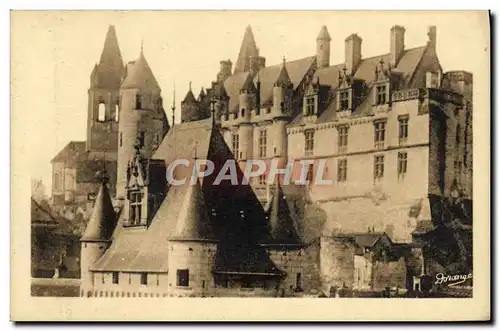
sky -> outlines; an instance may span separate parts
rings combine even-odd
[[[332,38],[330,64],[344,63],[344,39],[355,32],[362,38],[362,57],[369,57],[389,52],[390,28],[394,25],[405,26],[405,47],[410,48],[423,45],[427,42],[427,28],[432,25],[437,26],[437,53],[444,71],[465,70],[474,73],[474,99],[480,97],[489,87],[488,74],[485,70],[485,62],[489,61],[489,30],[487,14],[475,12],[382,12],[288,11],[284,12],[264,11],[208,11],[71,11],[51,12],[33,11],[11,13],[11,109],[12,151],[21,153],[24,164],[31,177],[43,180],[49,194],[51,185],[51,159],[70,141],[84,141],[86,137],[86,122],[90,76],[93,66],[99,60],[108,26],[115,26],[123,59],[127,62],[138,58],[142,41],[146,58],[161,88],[165,107],[170,122],[174,81],[176,88],[176,120],[180,120],[180,103],[187,92],[190,81],[195,95],[217,77],[220,61],[228,59],[235,63],[246,26],[251,24],[260,54],[266,58],[266,65],[280,64],[284,55],[289,60],[315,55],[316,37],[322,25],[326,25]]]

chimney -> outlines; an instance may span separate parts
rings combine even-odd
[[[250,59],[250,74],[252,77],[256,75],[262,68],[265,68],[265,63],[266,59],[265,57],[257,56],[251,56]]]
[[[361,58],[361,46],[362,40],[357,34],[353,34],[345,39],[345,64],[347,71],[347,73],[353,75],[355,72],[360,62]]]
[[[227,61],[223,60],[224,61],[220,61],[220,70],[217,76],[217,81],[222,82],[224,82],[226,78],[232,75],[232,62],[228,59]]]
[[[428,41],[428,45],[434,48],[436,47],[436,26],[430,26],[428,29],[428,36],[429,40]]]
[[[404,38],[405,30],[403,26],[396,25],[391,28],[390,49],[390,58],[391,64],[394,68],[397,65],[404,51],[405,47],[404,42],[405,42]]]

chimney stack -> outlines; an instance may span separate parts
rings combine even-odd
[[[226,78],[232,75],[232,63],[229,59],[227,60],[220,61],[220,70],[217,76],[217,81],[222,82],[224,82]]]
[[[428,29],[428,36],[429,40],[428,41],[428,45],[434,48],[436,47],[436,26],[430,26]]]
[[[404,38],[405,30],[403,26],[396,25],[391,28],[390,51],[390,58],[391,64],[394,68],[397,65],[401,57],[404,52],[405,46],[405,42]]]
[[[353,34],[345,39],[345,64],[347,71],[347,73],[353,75],[355,72],[361,60],[361,48],[362,40],[357,34]]]

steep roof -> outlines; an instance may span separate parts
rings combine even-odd
[[[196,102],[196,100],[193,93],[191,89],[189,89],[182,103],[195,104]]]
[[[233,185],[228,181],[223,181],[218,185],[213,185],[216,176],[225,160],[232,159],[232,155],[220,132],[212,128],[211,119],[177,124],[168,133],[153,158],[164,161],[166,165],[178,158],[193,159],[194,149],[199,158],[211,160],[215,165],[215,172],[201,181],[199,187],[190,187],[189,180],[183,185],[172,185],[168,190],[167,196],[154,216],[148,228],[144,231],[130,231],[119,225],[114,232],[112,245],[93,267],[94,270],[118,270],[168,272],[168,240],[174,240],[179,237],[210,237],[212,232],[215,239],[219,241],[214,271],[220,272],[231,271],[247,273],[279,273],[264,249],[258,245],[260,238],[265,232],[265,218],[261,205],[249,185]],[[211,231],[209,231],[198,223],[193,223],[197,215],[207,215],[206,219]],[[243,174],[237,169],[240,183]]]
[[[402,85],[406,88],[413,88],[411,80],[426,50],[426,46],[423,46],[405,50],[398,64],[393,71],[401,74],[403,79]],[[376,56],[362,59],[354,75],[354,78],[362,80],[370,87],[375,78],[375,68],[380,66],[381,60],[384,64],[384,68],[387,68],[390,61],[390,54],[383,54]],[[316,82],[319,78],[320,85],[328,85],[332,91],[338,89],[338,78],[344,67],[344,63],[317,69],[313,77],[312,82]],[[318,118],[316,123],[321,123],[333,121],[337,120],[336,113],[335,98],[332,98]],[[370,99],[366,97],[357,109],[353,110],[353,115],[358,116],[372,113],[372,104]],[[302,112],[299,112],[289,125],[291,127],[303,124]]]
[[[184,197],[184,201],[180,207],[176,229],[176,232],[174,237],[176,240],[193,241],[213,240],[215,237],[212,231],[208,214],[205,203],[205,199],[198,179],[194,185],[188,185],[187,191]]]
[[[122,89],[134,88],[138,88],[147,91],[160,91],[161,89],[155,78],[153,73],[145,57],[143,52],[141,51],[139,58],[135,62],[130,62],[127,66],[127,75],[121,86]]]
[[[258,74],[259,75],[254,78],[255,84],[259,78],[261,84],[260,89],[260,96],[261,104],[264,105],[272,100],[273,92],[273,86],[277,80],[281,72],[282,64],[278,64],[261,69]],[[297,88],[304,78],[316,59],[317,57],[314,56],[287,62],[285,64],[287,72],[294,89]]]
[[[116,224],[116,215],[113,208],[110,195],[107,188],[106,181],[103,180],[98,194],[93,209],[92,214],[89,220],[81,241],[106,241],[110,239]]]
[[[272,202],[269,214],[269,223],[271,239],[267,244],[272,244],[285,245],[289,244],[294,245],[302,244],[299,236],[287,202],[280,185],[278,181],[275,187],[272,199]]]
[[[291,83],[292,85],[291,80],[287,70],[286,63],[284,60],[280,68],[280,70],[276,79],[273,85],[276,86],[289,86]]]
[[[84,141],[70,141],[51,161],[51,163],[60,162],[71,163],[71,164],[75,163],[85,154],[86,142]]]
[[[383,237],[389,238],[385,232],[367,232],[369,233],[355,234],[353,235],[355,239],[357,245],[364,248],[371,248],[375,245],[377,241]]]
[[[227,93],[229,97],[229,113],[237,111],[237,107],[239,103],[239,98],[238,98],[240,91],[249,77],[251,77],[249,72],[241,72],[228,77],[224,82],[224,86]]]
[[[258,56],[258,51],[257,47],[251,26],[248,25],[245,32],[235,66],[234,71],[234,75],[243,72],[248,71],[249,67],[250,57],[254,56]]]
[[[113,25],[110,25],[107,32],[99,64],[96,65],[93,72],[93,87],[109,89],[118,89],[120,86],[124,68],[123,65],[123,61],[119,47],[115,29]]]
[[[328,32],[327,26],[323,25],[317,37],[317,40],[324,40],[331,41],[331,38]]]

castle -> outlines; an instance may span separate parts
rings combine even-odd
[[[212,85],[195,97],[190,88],[181,104],[181,123],[168,125],[162,105],[161,90],[142,52],[137,60],[123,67],[114,29],[110,27],[100,63],[94,68],[89,93],[88,137],[85,149],[81,146],[69,154],[79,163],[93,158],[117,163],[108,176],[102,175],[93,211],[81,241],[82,296],[148,297],[171,296],[274,296],[318,292],[333,293],[339,289],[379,290],[390,286],[419,291],[421,278],[437,267],[435,262],[425,256],[426,236],[438,227],[439,207],[450,197],[472,201],[472,74],[461,71],[443,72],[436,53],[437,33],[435,27],[429,27],[427,44],[417,48],[405,49],[405,28],[395,25],[390,32],[390,48],[388,53],[369,58],[362,58],[362,39],[354,33],[345,40],[345,61],[340,64],[330,65],[330,36],[326,26],[322,27],[316,39],[316,52],[309,57],[266,67],[250,26],[246,30],[234,70],[230,60],[223,61]],[[319,173],[320,161],[324,161],[323,177],[334,180],[332,185],[282,186],[282,175],[269,179],[267,171],[247,185],[225,181],[215,187],[215,174],[198,179],[194,185],[170,186],[165,175],[167,167],[176,159],[210,159],[219,171],[227,159],[237,161],[239,179],[248,161],[257,159],[282,166],[294,165],[291,177],[298,178],[303,171],[311,181]],[[191,173],[191,166],[176,168],[175,176]]]

